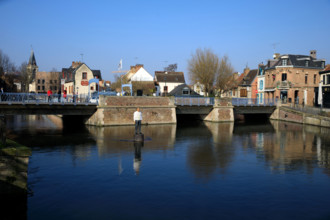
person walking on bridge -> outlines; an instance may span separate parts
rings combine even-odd
[[[52,94],[53,94],[51,90],[49,89],[47,92],[48,98],[48,102],[51,102],[51,98]]]
[[[141,126],[142,116],[142,112],[140,112],[139,106],[136,111],[135,111],[133,116],[134,116],[133,118],[135,122],[135,134],[141,134]]]

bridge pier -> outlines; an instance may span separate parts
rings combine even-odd
[[[234,107],[232,106],[231,99],[229,98],[215,98],[214,101],[214,105],[212,110],[204,119],[204,121],[217,122],[233,122],[234,120]]]

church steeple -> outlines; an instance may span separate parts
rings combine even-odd
[[[28,64],[26,67],[27,72],[28,76],[28,77],[25,87],[26,85],[25,91],[30,91],[30,84],[35,86],[35,81],[36,73],[38,72],[38,68],[35,57],[33,49],[31,49],[31,53]],[[32,90],[33,91],[36,89]]]
[[[29,58],[29,63],[28,64],[32,66],[37,66],[37,65],[34,53],[33,48],[31,51],[30,60]]]

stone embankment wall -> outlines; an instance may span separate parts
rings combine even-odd
[[[99,99],[99,105],[97,111],[87,120],[86,124],[98,126],[126,125],[134,125],[133,115],[138,106],[143,116],[142,124],[167,124],[176,123],[176,111],[174,103],[174,99],[169,97],[129,97],[103,96],[101,95]]]
[[[215,102],[213,108],[213,109],[204,119],[205,121],[216,122],[233,122],[234,120],[234,113],[232,104],[230,98],[224,98],[218,99],[220,98],[215,98]]]
[[[271,116],[270,119],[286,121],[304,124],[314,125],[319,126],[326,127],[330,127],[330,119],[329,117],[325,117],[323,116],[310,114],[298,111],[285,107],[278,107]]]
[[[18,194],[27,192],[27,174],[29,158],[31,155],[31,149],[20,145],[12,141],[7,139],[7,147],[0,145],[0,195],[7,194]]]

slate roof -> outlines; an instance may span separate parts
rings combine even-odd
[[[277,66],[282,66],[282,61],[283,59],[287,59],[287,66],[301,67],[306,68],[318,68],[322,69],[322,62],[324,62],[324,60],[322,60],[316,59],[310,56],[304,55],[297,55],[288,54],[284,55],[281,55],[278,60],[276,60],[270,64],[268,62],[267,68],[274,68]],[[308,65],[306,67],[306,61],[308,61]]]
[[[155,71],[155,78],[157,82],[175,83],[185,83],[184,74],[183,72],[167,72],[167,74],[166,75],[165,71]]]
[[[257,69],[252,69],[254,70],[250,70],[249,72],[245,77],[244,74],[242,74],[243,76],[242,80],[239,83],[240,86],[251,86],[251,85],[253,81],[257,75],[258,71]],[[240,77],[241,79],[241,76]]]
[[[180,85],[175,87],[169,94],[169,95],[178,96],[200,96],[199,94],[194,91],[191,87],[186,84],[182,84]],[[190,92],[190,95],[183,95],[182,92],[183,88],[185,88],[185,87],[189,88]]]

